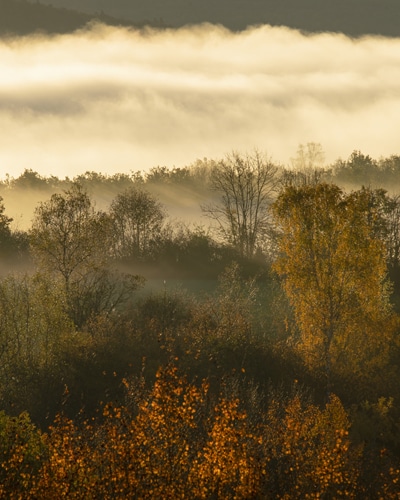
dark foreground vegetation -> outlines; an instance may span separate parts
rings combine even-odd
[[[400,163],[397,157],[376,161],[358,152],[328,168],[319,168],[319,148],[307,144],[293,161],[297,170],[285,170],[257,152],[247,155],[232,154],[221,161],[202,161],[183,169],[156,168],[149,173],[108,177],[90,172],[73,180],[41,177],[33,171],[3,182],[0,189],[4,204],[0,211],[0,256],[3,264],[0,291],[0,498],[54,499],[163,498],[323,498],[398,499],[400,494],[400,388],[399,384],[400,200],[396,193]],[[7,215],[8,199],[17,205],[21,195],[36,201],[32,221],[16,225]],[[179,211],[186,215],[186,223],[177,219]],[[384,190],[386,178],[392,191]]]

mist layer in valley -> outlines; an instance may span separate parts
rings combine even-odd
[[[203,158],[218,158],[232,150],[247,151],[256,148],[269,153],[275,162],[287,164],[295,153],[299,143],[317,142],[322,144],[328,162],[347,156],[355,149],[377,157],[398,153],[397,123],[400,110],[400,40],[379,37],[349,38],[343,35],[325,33],[309,35],[285,28],[262,26],[235,34],[221,27],[202,25],[174,30],[131,30],[98,25],[71,35],[7,38],[0,42],[0,64],[2,77],[0,83],[0,176],[18,176],[27,168],[47,176],[72,177],[86,171],[95,171],[110,174],[118,172],[147,171],[156,165],[183,166]]]

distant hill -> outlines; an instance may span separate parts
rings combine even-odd
[[[126,18],[121,20],[101,12],[86,13],[62,7],[56,7],[51,5],[47,5],[37,2],[33,3],[26,0],[0,0],[0,35],[26,35],[34,32],[57,33],[65,33],[72,32],[83,27],[91,21],[97,20],[110,25],[136,26],[141,24],[136,24]]]
[[[250,25],[262,24],[283,25],[311,32],[328,31],[341,32],[353,36],[359,36],[365,34],[378,34],[388,36],[400,36],[400,0],[395,0],[47,0],[55,6],[72,8],[89,13],[102,12],[132,22],[141,23],[145,20],[155,23],[163,22],[172,26],[181,26],[186,24],[206,22],[219,23],[234,30],[241,30]]]

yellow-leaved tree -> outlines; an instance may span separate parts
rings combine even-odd
[[[332,374],[361,379],[379,372],[387,361],[394,321],[389,305],[386,275],[385,246],[380,236],[383,222],[375,192],[367,188],[347,194],[334,184],[321,183],[312,185],[288,186],[280,193],[273,207],[274,218],[279,230],[279,255],[275,263],[275,269],[282,279],[284,289],[292,305],[299,335],[297,346],[309,369],[322,371],[326,379],[327,391],[331,390]]]

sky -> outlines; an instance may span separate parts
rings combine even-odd
[[[100,26],[73,34],[60,36],[35,36],[0,41],[0,178],[18,176],[26,169],[31,169],[44,176],[73,177],[87,171],[109,174],[147,171],[154,166],[182,167],[203,158],[218,159],[233,151],[248,152],[258,149],[280,164],[289,164],[299,145],[314,142],[322,144],[327,164],[350,155],[354,149],[377,158],[400,153],[399,129],[400,107],[400,39],[379,37],[349,38],[343,35],[327,33],[308,35],[282,27],[261,26],[236,33],[211,25],[200,25],[176,30],[154,31],[138,31]]]

